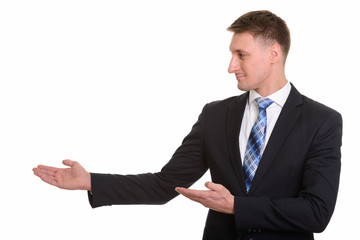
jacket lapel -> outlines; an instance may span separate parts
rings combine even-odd
[[[300,106],[303,102],[302,95],[297,91],[293,85],[289,96],[280,114],[273,131],[268,142],[261,159],[250,189],[248,194],[251,194],[257,186],[257,185],[261,183],[261,180],[266,173],[269,169],[276,155],[281,148],[283,144],[299,116],[300,116],[302,112],[302,108]]]
[[[243,194],[246,195],[246,189],[244,179],[244,175],[242,169],[242,163],[240,155],[239,144],[239,136],[241,124],[246,105],[248,98],[249,93],[248,92],[241,95],[231,104],[229,106],[227,114],[227,134],[228,152],[229,152],[233,169]]]

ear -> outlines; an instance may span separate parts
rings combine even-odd
[[[270,47],[271,61],[273,63],[279,62],[282,57],[282,54],[280,45],[277,43],[275,43]]]

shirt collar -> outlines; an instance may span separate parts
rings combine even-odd
[[[283,107],[290,93],[291,87],[291,85],[288,81],[287,84],[282,88],[276,92],[266,97],[272,100],[278,105],[281,107]],[[249,104],[253,102],[255,99],[262,96],[255,91],[256,90],[251,90],[249,94]]]

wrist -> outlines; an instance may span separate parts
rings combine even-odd
[[[91,174],[88,172],[86,172],[84,180],[85,180],[84,185],[84,190],[86,190],[90,192],[92,191],[91,186]]]
[[[235,198],[232,194],[230,198],[229,197],[229,202],[228,206],[229,206],[228,210],[228,214],[235,214],[234,207],[234,202]]]

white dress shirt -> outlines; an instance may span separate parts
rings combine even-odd
[[[248,140],[251,130],[258,116],[259,112],[258,106],[254,100],[257,98],[262,96],[258,94],[255,90],[251,90],[249,94],[249,98],[246,106],[242,121],[239,137],[240,153],[242,161],[243,161]],[[274,128],[275,124],[286,101],[290,93],[291,87],[290,83],[288,81],[285,86],[276,92],[266,97],[274,101],[266,110],[267,118],[267,128],[266,132],[264,150],[265,150],[268,141]]]

